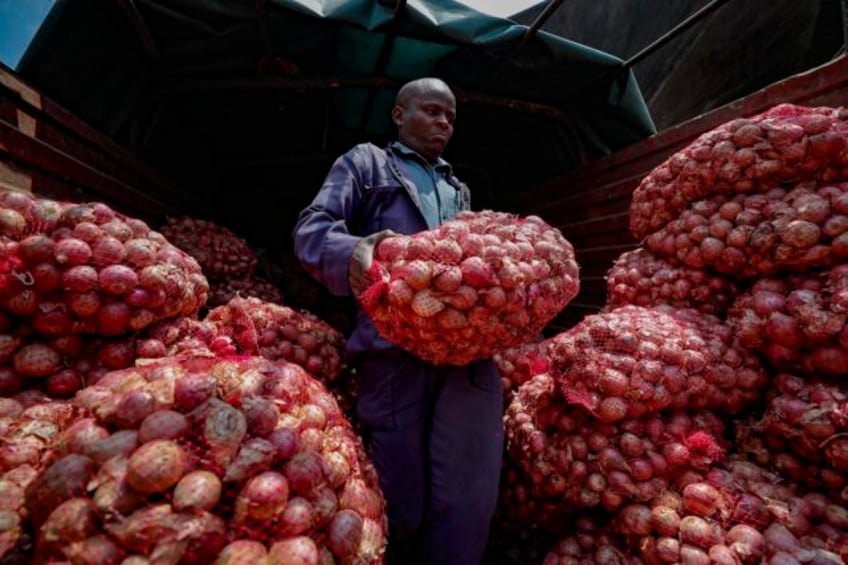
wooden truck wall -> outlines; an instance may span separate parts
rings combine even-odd
[[[98,200],[128,214],[158,225],[181,200],[179,192],[131,154],[57,104],[24,83],[7,67],[0,65],[0,188],[22,190],[54,199],[78,201]]]

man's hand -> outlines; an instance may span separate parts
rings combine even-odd
[[[362,238],[355,247],[349,263],[349,282],[352,295],[358,298],[360,294],[370,286],[373,282],[368,278],[367,273],[371,267],[373,259],[373,254],[377,244],[385,238],[398,235],[391,230],[384,230]]]

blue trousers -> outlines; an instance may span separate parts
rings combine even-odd
[[[434,564],[443,565],[476,565],[482,561],[497,501],[503,453],[503,395],[501,377],[492,361],[483,361],[460,367],[430,365],[402,351],[391,351],[357,363],[359,386],[357,414],[365,430],[365,441],[380,478],[380,484],[387,503],[389,534],[387,561],[390,565]]]

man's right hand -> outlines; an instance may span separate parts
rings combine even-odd
[[[352,295],[358,298],[362,292],[368,288],[374,281],[370,280],[367,274],[372,265],[374,251],[378,243],[387,237],[396,236],[397,234],[391,230],[384,230],[362,238],[359,243],[355,246],[349,264],[349,274],[348,279]]]

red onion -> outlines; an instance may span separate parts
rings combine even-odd
[[[182,478],[188,467],[188,458],[182,447],[170,440],[155,440],[144,444],[130,455],[127,471],[127,482],[131,487],[139,492],[148,494],[166,491],[175,485]]]

